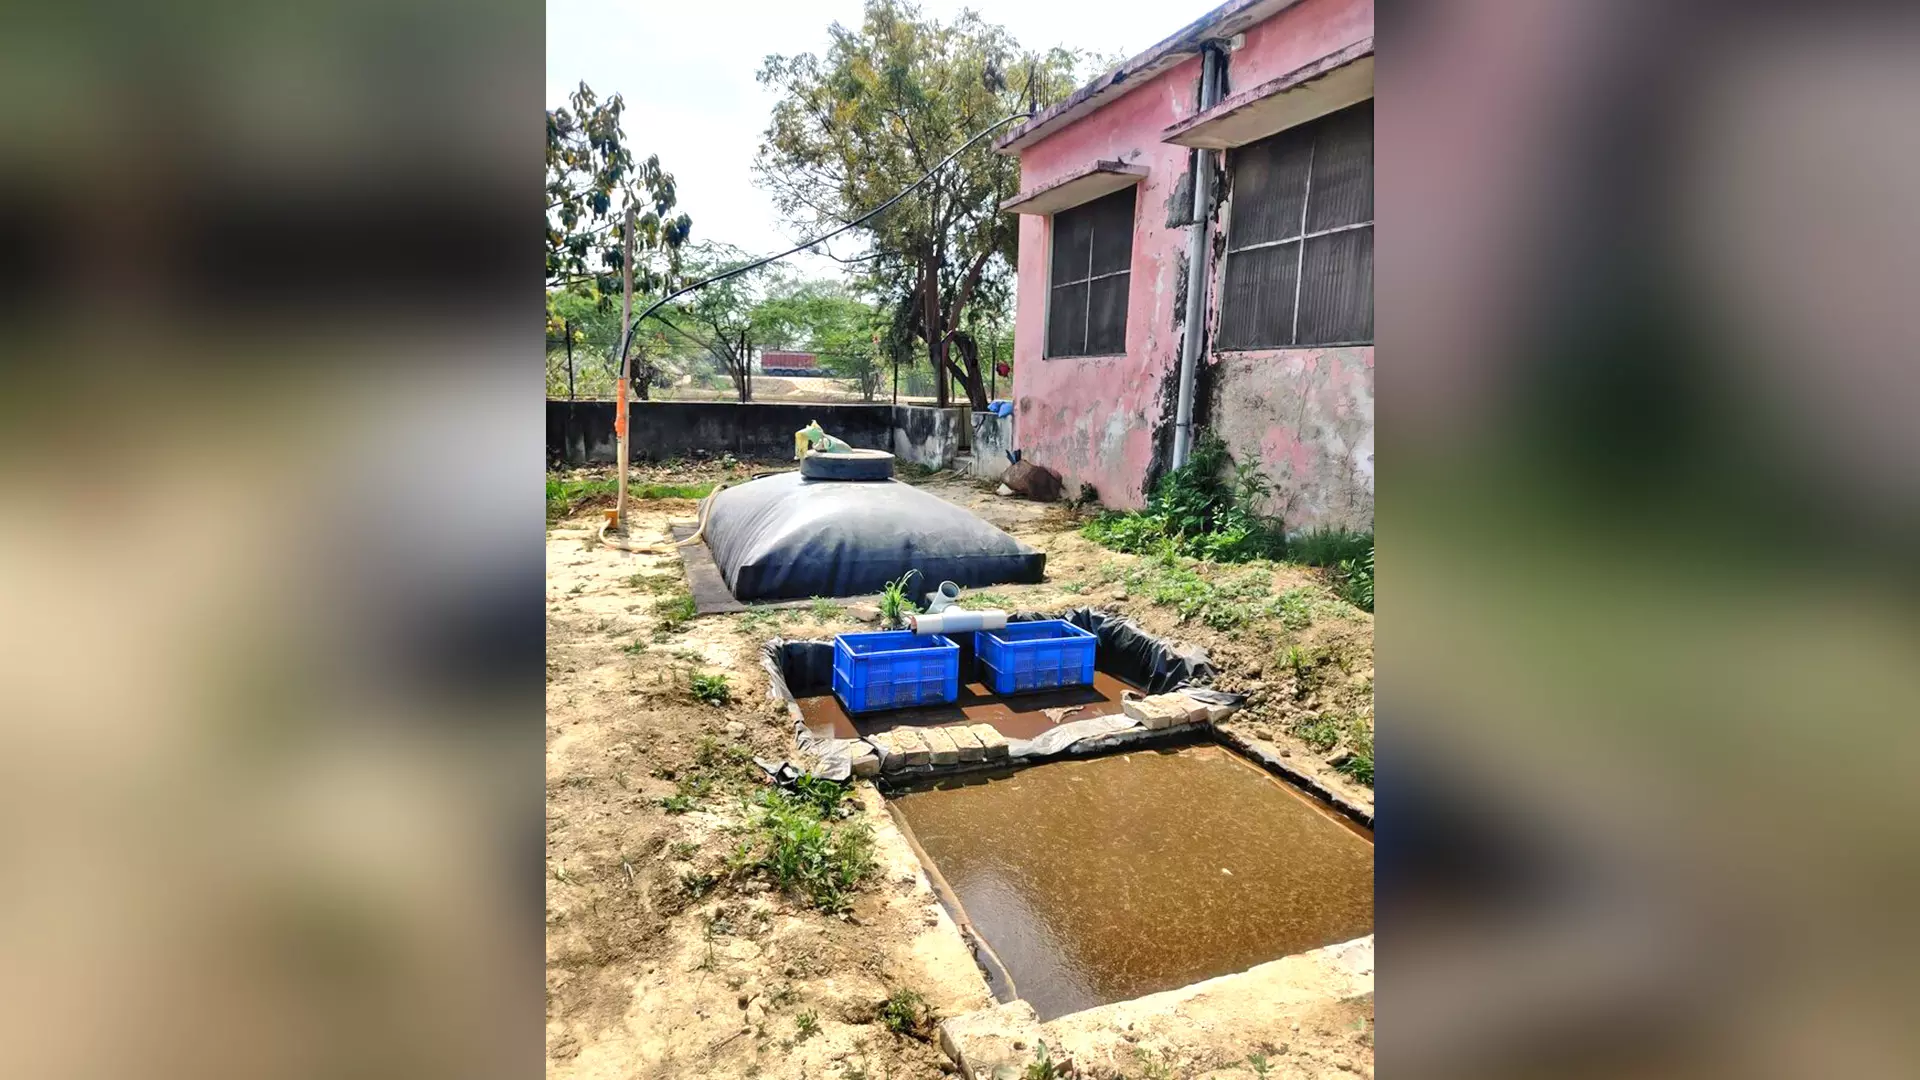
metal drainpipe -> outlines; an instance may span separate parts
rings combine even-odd
[[[1186,286],[1185,323],[1179,377],[1172,465],[1177,468],[1188,461],[1193,440],[1193,423],[1195,376],[1204,329],[1208,274],[1209,219],[1213,181],[1213,159],[1210,151],[1198,148],[1195,157],[1192,211],[1194,220],[1189,233],[1189,274]],[[1204,111],[1218,103],[1220,96],[1220,67],[1225,57],[1213,44],[1203,46],[1203,67],[1200,110]]]

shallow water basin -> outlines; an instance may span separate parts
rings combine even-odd
[[[1272,959],[1363,936],[1372,930],[1373,849],[1369,833],[1224,747],[1205,744],[1058,762],[957,778],[895,794],[889,803],[933,869],[958,917],[987,946],[989,970],[1004,969],[995,992],[1027,1000],[1043,1020],[1235,972]]]

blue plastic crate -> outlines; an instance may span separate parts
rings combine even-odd
[[[906,630],[836,635],[832,687],[848,713],[954,702],[959,694],[959,645],[941,635],[916,635]]]
[[[982,680],[996,693],[1003,694],[1093,684],[1097,636],[1060,619],[1009,623],[1004,629],[975,631],[974,647],[982,672]]]

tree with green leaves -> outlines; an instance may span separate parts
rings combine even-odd
[[[1008,116],[1056,101],[1072,90],[1077,54],[1057,47],[1045,53],[1025,52],[1007,32],[967,10],[945,25],[903,0],[870,0],[857,30],[834,25],[826,55],[769,56],[759,75],[761,83],[781,92],[755,166],[761,183],[794,226],[810,234],[855,219],[907,187],[978,132]],[[905,355],[912,341],[924,342],[935,373],[938,400],[945,405],[948,373],[959,379],[975,409],[987,406],[983,371],[967,313],[975,306],[1005,309],[1010,300],[1018,221],[999,211],[999,203],[1018,191],[1018,163],[995,153],[989,138],[971,147],[921,188],[856,231],[869,250],[849,261],[861,268],[861,286],[884,298],[891,312],[880,352],[890,357]]]
[[[827,280],[782,281],[772,284],[755,312],[763,348],[805,349],[814,353],[826,371],[853,384],[869,402],[877,394],[884,368],[876,341],[884,326],[884,314],[869,303],[856,298],[844,284]]]
[[[639,160],[627,145],[622,127],[624,100],[618,93],[603,101],[583,82],[570,97],[570,106],[547,111],[546,188],[547,289],[590,289],[598,302],[608,306],[620,295],[623,264],[623,221],[629,207],[635,212],[635,289],[650,293],[663,288],[692,226],[687,214],[671,215],[678,199],[674,180],[654,154]]]
[[[679,337],[698,346],[732,384],[741,403],[752,400],[752,362],[756,349],[762,347],[768,327],[758,308],[764,297],[760,277],[768,271],[755,271],[710,284],[682,298],[655,314]],[[730,245],[709,242],[685,252],[685,270],[690,279],[704,278],[752,261],[751,257]]]
[[[573,356],[575,373],[574,388],[578,395],[589,398],[611,398],[619,375],[617,352],[620,330],[619,307],[590,287],[549,291],[547,299],[547,389],[550,396],[563,396],[568,389],[567,358]],[[651,388],[667,386],[682,373],[673,362],[679,351],[662,326],[652,322],[639,328],[629,348],[633,358],[633,391],[642,401],[651,397]],[[636,297],[636,303],[651,303],[651,297]]]

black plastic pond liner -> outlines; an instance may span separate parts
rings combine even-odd
[[[911,569],[918,571],[927,588],[947,579],[967,588],[1006,583],[1037,583],[1044,578],[1045,555],[961,507],[899,481],[816,481],[788,471],[715,493],[707,513],[705,539],[723,580],[738,601],[854,596],[876,593]]]
[[[1096,668],[1155,694],[1210,683],[1216,674],[1204,652],[1196,648],[1182,650],[1146,632],[1130,619],[1085,607],[1064,614],[1027,611],[1009,613],[1010,623],[1060,618],[1097,636]],[[787,700],[831,692],[834,647],[831,641],[790,641],[775,639],[763,647],[763,663],[772,680],[774,696]],[[961,649],[962,672],[972,672],[972,634],[951,635]]]

